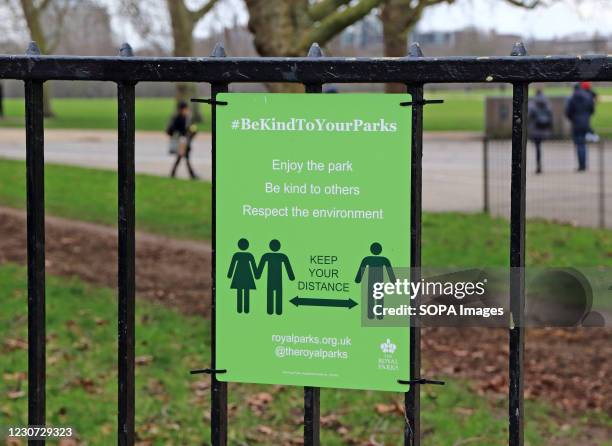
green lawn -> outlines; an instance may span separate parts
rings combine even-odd
[[[116,374],[116,296],[113,290],[95,288],[78,281],[49,277],[47,288],[48,361],[48,419],[51,424],[74,425],[88,444],[113,444],[115,434]],[[141,440],[153,439],[155,444],[199,444],[210,435],[206,413],[209,403],[208,379],[190,376],[188,370],[209,365],[209,324],[201,318],[183,316],[167,308],[139,301],[137,311],[137,426]],[[486,446],[503,445],[506,437],[506,401],[489,401],[471,393],[464,383],[452,381],[447,386],[423,389],[423,430],[426,444],[447,445],[465,444]],[[508,255],[508,222],[483,215],[425,214],[423,221],[423,261],[429,265],[506,265]],[[140,229],[169,236],[203,240],[210,238],[210,184],[137,175],[137,224]],[[7,265],[0,267],[0,367],[0,425],[26,423],[26,352],[22,345],[27,336],[25,268]],[[301,436],[302,389],[283,386],[230,385],[231,444],[282,444]],[[322,392],[323,445],[366,444],[372,434],[372,441],[397,444],[403,427],[402,417],[391,405],[401,402],[401,394],[328,390]],[[49,214],[112,225],[116,222],[116,172],[52,165],[46,165],[46,206]],[[533,264],[564,264],[594,266],[609,264],[612,248],[611,232],[538,222],[528,223],[528,263]],[[24,162],[0,160],[0,205],[25,208]],[[541,445],[558,432],[551,409],[539,404],[528,404],[527,444]]]
[[[53,109],[56,116],[45,120],[45,128],[62,129],[117,129],[117,101],[113,98],[57,98],[52,100]],[[163,131],[166,127],[170,117],[175,109],[175,101],[170,98],[139,98],[136,103],[136,129],[141,130]],[[22,99],[5,99],[4,103],[5,111],[5,118],[0,121],[0,127],[21,127],[24,123],[24,103]],[[198,125],[201,131],[210,131],[210,107],[204,104],[200,109],[204,115],[204,122]]]
[[[116,331],[116,296],[114,291],[93,287],[78,281],[47,277],[47,422],[51,425],[73,426],[87,445],[114,445],[116,436]],[[207,412],[209,408],[209,379],[200,375],[190,376],[189,370],[209,365],[210,324],[202,318],[183,316],[168,308],[138,300],[137,309],[136,427],[139,439],[145,444],[206,444],[210,434]],[[476,446],[505,445],[507,433],[506,402],[478,397],[462,382],[451,381],[444,387],[431,386],[423,389],[422,408],[424,443],[439,446],[465,444]],[[394,406],[402,404],[403,395],[383,392],[327,390],[321,391],[322,443],[327,446],[346,444],[399,444],[403,427],[403,417]],[[27,353],[24,345],[27,338],[27,290],[25,269],[19,266],[5,265],[0,268],[0,299],[3,310],[0,314],[0,368],[3,378],[0,382],[0,425],[25,425],[27,406]],[[232,385],[229,389],[230,427],[230,444],[288,444],[302,435],[302,389],[286,386]],[[558,430],[552,410],[543,405],[527,402],[526,444],[536,446],[556,435]],[[563,436],[582,434],[578,427]]]
[[[136,208],[136,216],[138,227],[143,230],[179,238],[206,239],[210,238],[210,205],[211,193],[210,184],[205,182],[191,182],[148,175],[138,175],[136,186],[137,203]],[[64,217],[109,225],[116,225],[117,215],[117,172],[110,171],[48,164],[45,170],[45,193],[46,209],[49,214]],[[0,160],[0,205],[25,209],[25,174],[24,161]]]
[[[443,213],[437,214],[425,213],[423,220],[423,260],[425,264],[451,266],[474,265],[505,266],[508,262],[509,225],[506,220],[479,214]],[[211,185],[206,182],[194,182],[147,175],[137,175],[136,202],[137,227],[142,230],[178,238],[202,240],[209,240],[211,227],[210,203]],[[48,164],[45,170],[46,211],[52,215],[111,225],[116,225],[117,193],[117,174],[112,171]],[[533,265],[558,265],[591,266],[609,265],[612,254],[612,232],[530,220],[527,229],[527,263]],[[25,209],[25,186],[24,161],[0,160],[0,205]]]
[[[484,123],[484,101],[486,96],[511,95],[511,87],[504,90],[473,90],[468,92],[443,90],[426,91],[426,97],[445,100],[444,104],[425,107],[424,125],[426,131],[482,131]],[[79,129],[115,129],[117,124],[116,100],[112,98],[93,98],[89,99],[57,98],[52,101],[56,117],[46,120],[46,128]],[[138,98],[136,105],[136,127],[140,130],[164,130],[170,115],[174,110],[174,100],[170,98]],[[593,123],[594,128],[604,136],[612,136],[612,88],[596,88],[601,98]],[[22,99],[5,99],[6,119],[0,121],[0,127],[18,127],[23,125],[24,108]],[[210,107],[202,104],[201,109],[204,115],[204,122],[199,125],[201,131],[210,131]],[[571,88],[557,87],[546,89],[548,95],[570,95]]]
[[[484,126],[485,97],[490,96],[511,96],[512,90],[510,86],[502,90],[486,90],[458,91],[439,90],[425,91],[425,97],[431,99],[444,99],[444,105],[432,105],[424,108],[424,130],[429,131],[472,131],[483,132]],[[601,136],[612,137],[612,88],[595,88],[600,97],[597,107],[597,111],[593,118],[593,127]],[[567,96],[572,93],[570,88],[561,87],[545,88],[545,93],[549,96]],[[535,94],[532,90],[529,94]]]

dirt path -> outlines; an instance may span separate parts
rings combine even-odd
[[[564,412],[582,411],[586,409],[603,410],[612,416],[612,385],[609,378],[612,374],[612,329],[533,329],[528,332],[525,357],[525,393],[528,398],[545,399]],[[175,240],[149,234],[137,233],[137,295],[178,309],[186,314],[198,314],[206,316],[210,315],[210,247],[209,243]],[[506,330],[477,328],[461,329],[444,328],[423,330],[423,376],[434,378],[441,376],[469,379],[474,391],[489,395],[505,395],[507,391],[508,338]],[[111,287],[116,287],[117,238],[115,229],[98,225],[48,217],[46,226],[47,254],[47,273],[64,276],[76,276],[90,283]],[[0,264],[9,261],[24,264],[26,260],[25,214],[20,211],[0,208]]]
[[[183,241],[138,232],[136,238],[136,259],[137,291],[138,295],[179,309],[188,314],[208,315],[210,310],[210,244],[203,242]],[[46,265],[48,274],[64,276],[76,276],[90,283],[110,287],[117,287],[117,229],[104,226],[52,217],[46,217]],[[6,262],[26,263],[26,221],[24,212],[0,207],[0,264]]]

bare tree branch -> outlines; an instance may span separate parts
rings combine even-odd
[[[326,43],[344,28],[358,21],[370,13],[371,10],[381,4],[385,0],[362,0],[357,3],[342,10],[331,14],[324,19],[316,26],[307,32],[301,40],[300,51],[305,53],[308,48],[313,42],[317,42],[322,45]]]
[[[190,15],[194,25],[208,13],[215,5],[218,1],[219,0],[209,0],[199,8],[193,11],[190,11]]]
[[[432,6],[436,4],[443,3],[445,2],[450,4],[455,2],[455,0],[427,0],[427,2],[426,6]]]
[[[37,10],[41,12],[46,10],[52,2],[52,0],[43,0],[36,8]]]
[[[169,21],[167,7],[159,0],[124,0],[118,6],[118,14],[127,18],[134,27],[139,36],[148,42],[146,43],[157,51],[166,53],[170,48],[169,42],[171,38]]]
[[[61,40],[64,29],[65,18],[69,9],[75,6],[70,0],[65,0],[59,1],[57,0],[53,3],[56,9],[53,13],[55,19],[51,34],[47,38],[47,51],[51,53],[55,52]]]
[[[542,6],[546,3],[541,0],[504,0],[511,4],[518,7],[529,9],[533,9],[539,6]]]
[[[314,21],[318,21],[333,13],[341,6],[349,4],[352,0],[323,0],[313,4],[309,9],[309,14],[310,18]]]

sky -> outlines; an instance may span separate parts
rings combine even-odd
[[[472,26],[485,30],[494,30],[500,33],[519,34],[524,38],[552,38],[570,36],[587,38],[597,34],[608,36],[612,34],[612,0],[545,0],[553,5],[529,10],[513,6],[503,0],[456,0],[453,4],[442,3],[428,8],[418,25],[420,31],[450,31]],[[210,14],[201,21],[194,32],[197,37],[204,37],[214,29],[218,30],[235,22],[245,24],[249,17],[242,0],[221,0]],[[113,25],[120,38],[135,43],[137,47],[140,40],[128,24],[114,16]],[[192,7],[201,4],[203,0],[186,0]],[[106,0],[111,9],[116,5],[116,0]]]
[[[486,30],[494,30],[500,33],[520,34],[525,38],[551,38],[572,35],[583,35],[588,38],[596,33],[607,35],[612,34],[612,0],[563,0],[555,2],[552,6],[536,8],[532,10],[522,9],[500,0],[456,0],[453,5],[442,4],[431,7],[427,9],[419,25],[420,31],[444,31],[460,29],[469,26],[473,26]]]

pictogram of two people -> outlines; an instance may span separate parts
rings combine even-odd
[[[274,239],[269,242],[270,252],[264,254],[257,264],[254,257],[248,250],[249,244],[248,239],[242,238],[238,241],[239,252],[234,253],[227,275],[228,279],[232,279],[230,288],[236,290],[237,296],[237,313],[250,313],[250,291],[256,289],[255,280],[259,280],[267,266],[267,313],[281,315],[282,311],[283,279],[283,270],[284,268],[290,281],[295,281],[295,276],[289,258],[283,253],[279,252],[281,244],[278,240]],[[368,269],[368,309],[367,313],[369,319],[382,319],[382,315],[374,315],[374,305],[384,306],[382,299],[376,304],[373,294],[374,283],[383,282],[385,269],[391,282],[395,282],[395,276],[389,259],[381,255],[382,245],[376,242],[371,244],[370,249],[371,255],[363,258],[355,278],[355,283],[361,283],[364,274]]]
[[[243,238],[238,241],[238,247],[240,251],[235,253],[232,258],[228,272],[227,277],[232,280],[230,288],[237,291],[237,313],[250,313],[250,291],[256,289],[255,280],[259,280],[267,266],[267,313],[271,315],[275,313],[278,315],[282,315],[282,293],[283,269],[285,269],[289,280],[294,281],[295,277],[288,257],[283,253],[279,252],[281,244],[278,240],[274,239],[269,242],[270,252],[264,254],[257,265],[253,254],[245,251],[250,247],[247,239]]]

